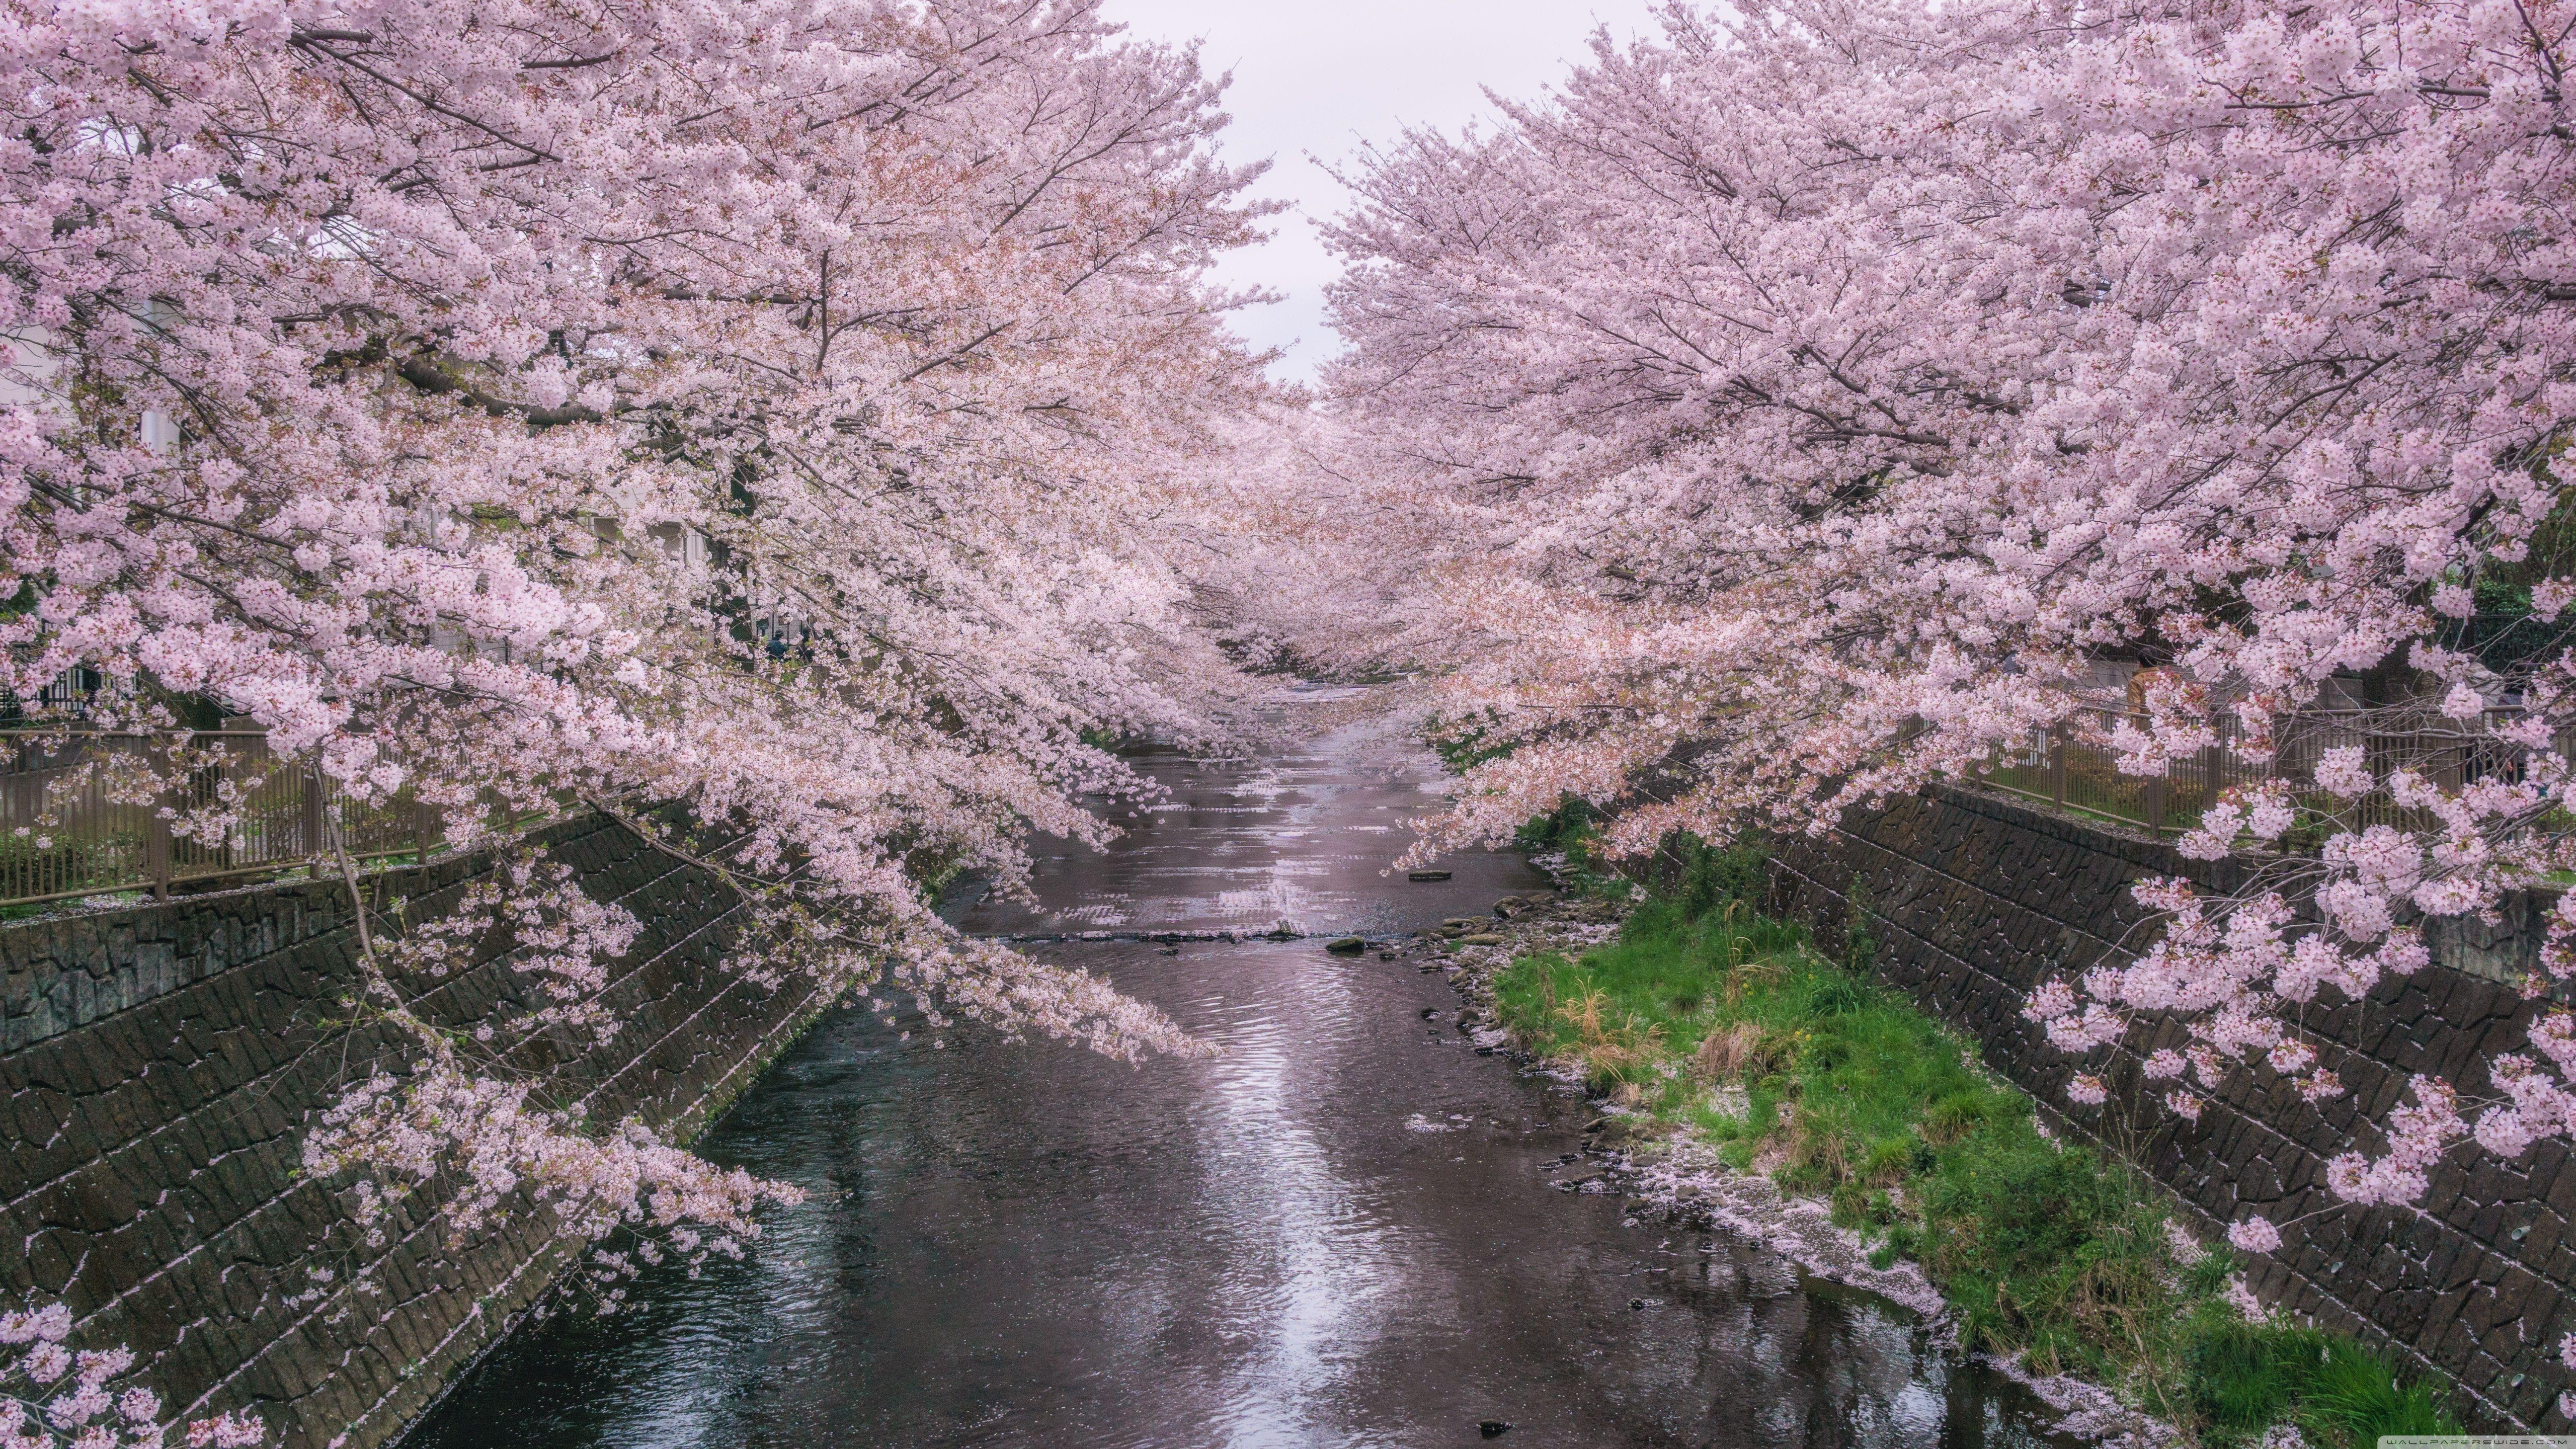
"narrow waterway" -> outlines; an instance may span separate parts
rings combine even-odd
[[[1633,1216],[1620,1197],[1551,1189],[1580,1175],[1585,1105],[1463,1040],[1447,984],[1408,961],[1326,954],[1330,934],[1400,935],[1545,883],[1508,853],[1457,859],[1448,883],[1411,883],[1385,869],[1442,783],[1433,759],[1381,728],[1358,726],[1250,763],[1142,756],[1170,792],[1103,853],[1068,848],[1040,862],[1037,907],[962,902],[960,923],[1092,967],[1225,1048],[1218,1057],[1125,1067],[1052,1042],[1009,1044],[971,1030],[905,1039],[858,1010],[835,1013],[766,1076],[702,1144],[713,1157],[809,1188],[740,1265],[647,1279],[634,1311],[609,1319],[561,1318],[520,1333],[485,1360],[408,1440],[411,1449],[511,1446],[1431,1446],[1479,1443],[1499,1423],[1510,1446],[1974,1446],[2034,1443],[2007,1388],[1944,1364],[1907,1313],[1821,1283],[1759,1248]],[[1284,929],[1299,939],[1204,939]]]

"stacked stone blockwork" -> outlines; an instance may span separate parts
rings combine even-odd
[[[377,1254],[354,1248],[335,1190],[298,1173],[303,1132],[346,1084],[397,1058],[382,1026],[348,1026],[355,949],[347,891],[337,882],[309,882],[0,929],[0,1081],[7,1151],[0,1181],[0,1294],[62,1299],[80,1316],[77,1344],[133,1346],[169,1409],[255,1408],[290,1446],[378,1445],[406,1425],[556,1277],[568,1255],[525,1222],[458,1241],[436,1209],[439,1191],[414,1199],[370,1274],[381,1294],[348,1293],[351,1270]],[[576,869],[593,897],[622,902],[646,927],[631,954],[615,966],[609,1004],[620,1029],[605,1044],[541,1043],[525,1061],[545,1102],[583,1102],[597,1122],[637,1115],[687,1137],[703,1126],[824,1005],[802,984],[771,992],[721,967],[737,921],[737,898],[712,877],[654,850],[622,826],[593,815],[542,830],[533,841]],[[380,905],[421,921],[443,912],[494,860],[480,852],[373,879]],[[492,955],[435,985],[424,999],[434,1016],[463,1024],[525,983]],[[314,1265],[335,1275],[317,1295]]]
[[[2241,1072],[2195,1124],[2153,1103],[2140,1054],[2187,1040],[2170,1021],[2110,1066],[2111,1100],[2100,1108],[2071,1107],[2063,1091],[2077,1061],[2053,1049],[2020,1007],[2038,983],[2144,947],[2151,931],[2127,887],[2139,877],[2189,875],[2220,891],[2237,884],[2232,863],[2187,862],[2166,846],[1967,790],[1943,788],[1870,815],[1855,811],[1831,837],[1789,843],[1774,860],[1774,905],[1839,940],[1856,895],[1866,914],[1878,971],[1977,1040],[1988,1063],[2080,1130],[2139,1162],[2215,1228],[2253,1210],[2278,1222],[2336,1205],[2322,1181],[2327,1158],[2382,1141],[2365,1124],[2384,1119],[2416,1072],[2442,1076],[2470,1092],[2484,1089],[2484,1059],[2520,1046],[2534,1009],[2508,984],[2537,960],[2539,903],[2513,900],[2500,927],[2445,921],[2426,933],[2437,963],[2409,978],[2384,981],[2365,1003],[2307,1007],[2299,1026],[2350,1090],[2344,1099],[2311,1106],[2271,1073]],[[2339,1209],[2291,1227],[2280,1252],[2249,1263],[2249,1277],[2266,1301],[2378,1342],[2457,1385],[2462,1411],[2495,1429],[2560,1423],[2550,1404],[2576,1381],[2558,1362],[2556,1342],[2576,1326],[2576,1170],[2563,1143],[2550,1142],[2511,1162],[2466,1146],[2437,1173],[2420,1208]]]

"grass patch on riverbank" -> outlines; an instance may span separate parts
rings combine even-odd
[[[1640,904],[1614,939],[1575,958],[1549,953],[1515,959],[1493,982],[1501,1022],[1528,1048],[1580,1066],[1590,1086],[1665,1126],[1711,1143],[1732,1167],[1768,1173],[1789,1192],[1830,1201],[1836,1221],[1866,1234],[1883,1260],[1916,1259],[1957,1309],[1971,1347],[2024,1354],[2033,1370],[2091,1379],[2212,1445],[2249,1444],[2274,1424],[2294,1424],[2310,1444],[2367,1449],[2382,1434],[2459,1432],[2425,1388],[2402,1383],[2383,1361],[2350,1339],[2281,1324],[2249,1324],[2227,1300],[2234,1259],[2180,1235],[2159,1193],[2127,1165],[2087,1147],[2048,1140],[2023,1095],[1981,1069],[1965,1042],[1907,1000],[1868,979],[1865,931],[1834,944],[1844,961],[1829,960],[1803,930],[1756,914],[1763,864],[1752,852],[1700,852],[1671,896]]]

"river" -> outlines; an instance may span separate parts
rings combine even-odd
[[[834,1012],[766,1075],[700,1144],[711,1157],[808,1188],[737,1265],[647,1277],[630,1312],[609,1318],[565,1316],[521,1330],[488,1356],[406,1440],[409,1449],[737,1446],[1441,1446],[1968,1446],[2037,1444],[2014,1390],[1942,1360],[1908,1312],[1818,1281],[1758,1247],[1636,1215],[1621,1197],[1551,1189],[1579,1173],[1585,1104],[1463,1039],[1449,986],[1406,960],[1328,955],[1323,940],[1347,932],[1393,937],[1546,884],[1518,855],[1469,854],[1445,883],[1413,883],[1385,869],[1443,786],[1435,759],[1381,726],[1353,725],[1249,761],[1214,762],[1149,750],[1137,762],[1170,790],[1104,852],[1057,846],[1039,860],[1035,906],[966,900],[960,924],[1099,971],[1223,1048],[1220,1056],[1123,1066],[1056,1042],[1008,1043],[973,1028],[903,1037],[859,1009]]]

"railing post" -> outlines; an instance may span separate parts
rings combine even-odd
[[[439,830],[438,813],[436,807],[426,801],[415,799],[413,809],[416,864],[425,864]]]
[[[224,783],[236,779],[239,773],[238,758],[232,743],[228,738],[217,750],[215,756],[215,794],[217,799],[225,798]],[[238,827],[227,827],[221,844],[215,848],[213,858],[207,863],[219,871],[227,871],[239,864],[233,841]]]
[[[150,809],[146,848],[146,863],[155,900],[167,900],[170,894],[173,871],[174,842],[171,821],[165,812],[176,805],[175,792],[166,789],[157,794]]]
[[[2048,761],[2048,775],[2051,804],[2062,810],[2066,802],[2067,726],[2062,721],[2052,728]]]
[[[300,816],[303,847],[308,857],[310,878],[319,879],[324,875],[322,857],[325,832],[323,778],[317,762],[307,762],[301,773],[302,798]]]
[[[2167,774],[2159,774],[2146,777],[2144,792],[2146,823],[2151,834],[2160,834],[2165,823],[2167,791]]]

